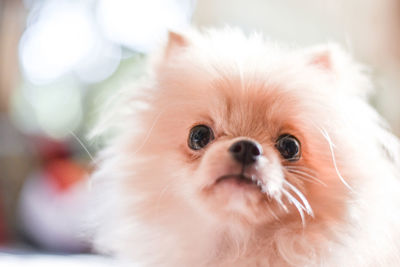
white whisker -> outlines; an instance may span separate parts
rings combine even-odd
[[[165,194],[168,190],[173,181],[170,182],[165,186],[164,187],[161,191],[158,197],[156,208],[156,214],[158,215],[160,210],[159,207],[160,209],[160,204],[161,200],[164,196]]]
[[[158,113],[158,114],[146,135],[142,143],[141,144],[132,154],[133,155],[137,153],[143,148],[145,144],[148,140],[149,139],[153,129],[160,118],[162,114],[165,110],[163,110]]]
[[[274,218],[275,219],[279,221],[281,220],[279,218],[270,206],[271,205],[267,205],[267,206],[271,213]]]
[[[275,199],[280,206],[282,209],[283,207],[283,210],[287,213],[289,212],[288,208],[286,206],[282,201],[281,197],[277,198],[275,198]]]
[[[293,169],[288,169],[288,172],[295,174],[295,176],[309,182],[316,183],[323,185],[323,186],[327,186],[328,185],[316,177],[305,172],[299,170]]]
[[[73,131],[69,131],[70,134],[75,138],[85,151],[88,155],[94,165],[97,165],[97,162],[96,161],[87,148],[80,139]]]
[[[303,227],[305,226],[305,220],[303,210],[305,210],[304,206],[294,197],[286,190],[284,189],[282,189],[282,191],[290,203],[294,205],[298,211],[300,215]]]
[[[313,175],[316,175],[317,174],[316,171],[313,170],[307,167],[303,166],[296,165],[294,166],[289,165],[287,166],[283,166],[287,169],[292,169],[304,171],[309,173]]]
[[[306,209],[304,209],[307,213],[308,214],[313,217],[314,216],[313,211],[308,201],[304,195],[293,185],[289,182],[288,181],[284,181],[285,184],[300,198],[304,206],[302,206]]]
[[[320,131],[321,133],[327,141],[328,143],[331,154],[332,159],[335,170],[339,178],[342,182],[350,191],[354,191],[341,174],[339,170],[337,165],[335,156],[334,151],[334,145],[328,133],[325,129],[321,128],[320,127]]]

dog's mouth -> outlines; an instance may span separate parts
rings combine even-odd
[[[229,175],[224,175],[218,178],[215,183],[217,185],[223,183],[233,183],[234,185],[241,186],[247,186],[256,187],[260,190],[263,191],[263,183],[255,176],[249,176],[242,174],[227,174]]]

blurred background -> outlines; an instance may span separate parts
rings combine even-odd
[[[83,219],[87,202],[87,178],[93,167],[92,155],[101,147],[101,143],[93,144],[85,138],[92,127],[102,105],[121,88],[139,78],[144,70],[144,63],[148,54],[166,38],[167,29],[178,29],[193,25],[200,27],[236,26],[247,32],[258,30],[275,40],[300,46],[308,46],[324,42],[338,42],[353,54],[356,59],[369,67],[377,92],[370,101],[387,120],[396,134],[400,135],[400,0],[211,0],[0,0],[0,253],[0,266],[17,266],[4,261],[6,256],[43,253],[55,255],[91,253],[91,248],[82,232],[85,227]],[[22,263],[14,260],[14,264]]]

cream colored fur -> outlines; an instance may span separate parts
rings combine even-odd
[[[111,112],[99,126],[98,133],[115,126],[117,134],[99,155],[99,166],[93,176],[93,190],[97,197],[94,216],[97,227],[95,243],[98,249],[115,255],[140,266],[324,266],[335,267],[396,266],[400,264],[400,193],[398,156],[399,146],[397,139],[388,132],[380,117],[367,103],[367,97],[372,92],[370,82],[356,63],[335,45],[324,45],[305,50],[279,46],[257,34],[246,38],[239,30],[225,29],[200,32],[191,30],[182,34],[171,33],[167,44],[152,58],[148,74],[144,82],[124,92],[115,112]],[[250,138],[260,143],[264,151],[263,158],[257,165],[257,174],[264,183],[263,192],[246,191],[240,192],[214,185],[215,179],[236,167],[227,151],[228,147],[239,138]],[[275,147],[276,138],[283,133],[293,134],[301,141],[302,155],[298,162],[288,163],[281,158]],[[187,145],[189,130],[198,123],[211,126],[217,138],[200,152],[192,152]]]

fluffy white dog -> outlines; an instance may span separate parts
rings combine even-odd
[[[127,92],[108,122],[100,125],[103,130],[118,123],[118,133],[100,155],[99,169],[94,173],[94,189],[97,194],[98,234],[95,242],[97,247],[144,266],[316,266],[355,267],[400,266],[400,193],[398,156],[399,142],[384,127],[381,119],[366,101],[371,89],[370,83],[357,64],[336,46],[328,45],[303,50],[283,48],[263,39],[260,35],[245,36],[235,29],[200,31],[193,30],[182,34],[170,33],[168,42],[153,59],[146,81],[140,87]]]

